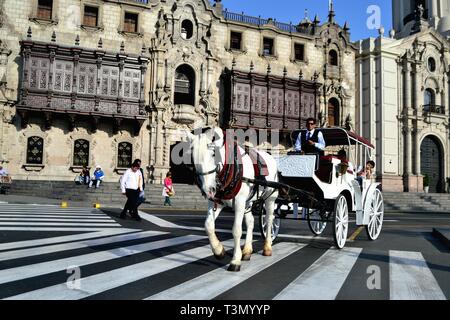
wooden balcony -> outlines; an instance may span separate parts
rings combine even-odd
[[[88,117],[97,123],[99,118],[114,118],[119,125],[125,118],[142,122],[146,119],[144,92],[144,81],[148,61],[147,57],[127,55],[122,47],[120,52],[107,52],[100,49],[89,49],[80,47],[76,45],[72,47],[58,44],[54,42],[49,43],[32,41],[28,39],[21,42],[22,68],[23,70],[19,101],[16,108],[22,117],[22,123],[26,126],[29,111],[44,114],[50,125],[53,113],[67,114],[73,123],[76,117]]]

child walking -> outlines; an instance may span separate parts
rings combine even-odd
[[[164,206],[171,206],[170,196],[171,198],[174,194],[174,191],[172,181],[171,174],[169,171],[166,175],[166,177],[164,180],[164,186],[162,195],[166,198],[165,199]]]

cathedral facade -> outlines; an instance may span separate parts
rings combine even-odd
[[[430,192],[444,192],[449,190],[450,178],[450,152],[449,107],[450,93],[449,89],[450,69],[450,0],[393,0],[393,28],[388,35],[381,29],[379,38],[360,41],[356,62],[357,78],[357,130],[376,145],[377,178],[383,183],[383,190],[403,192],[423,192],[423,184],[428,182]]]
[[[183,182],[183,173],[171,159],[171,152],[183,139],[183,131],[206,125],[219,125],[224,128],[278,129],[281,134],[281,148],[289,147],[289,132],[302,126],[308,116],[318,117],[321,126],[342,126],[353,130],[356,117],[356,45],[351,43],[348,24],[341,26],[336,23],[333,4],[323,22],[317,16],[312,20],[306,15],[300,22],[287,24],[272,19],[233,13],[226,10],[221,0],[71,0],[24,0],[19,7],[15,0],[3,0],[0,6],[0,159],[15,180],[72,180],[83,166],[103,168],[107,181],[116,181],[134,158],[140,158],[146,166],[147,181],[160,183],[168,170],[175,171],[174,181]]]

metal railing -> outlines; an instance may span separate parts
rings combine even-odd
[[[310,34],[310,29],[301,29],[291,23],[290,24],[284,23],[279,22],[274,19],[264,19],[264,18],[245,15],[244,13],[237,13],[229,12],[226,8],[223,12],[224,20],[228,20],[257,26],[261,26],[273,22],[274,26],[283,31],[291,33],[301,33]]]
[[[440,114],[445,114],[445,107],[440,105],[423,105],[423,112],[435,113]]]

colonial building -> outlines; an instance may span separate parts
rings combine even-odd
[[[318,117],[322,125],[354,127],[355,110],[355,58],[358,48],[350,42],[348,25],[340,26],[336,23],[333,4],[323,22],[316,16],[312,21],[307,15],[298,23],[285,24],[270,18],[255,17],[228,12],[220,0],[134,0],[23,0],[19,6],[15,0],[3,0],[0,5],[0,161],[5,164],[14,179],[72,180],[83,165],[91,166],[100,165],[104,169],[107,181],[116,181],[133,158],[141,158],[148,167],[147,175],[152,182],[159,183],[168,170],[175,171],[174,180],[182,183],[185,175],[171,159],[171,151],[183,138],[181,132],[203,125],[217,125],[238,128],[277,129],[281,131],[283,147],[288,147],[288,133],[302,125],[308,116]]]
[[[428,176],[430,192],[444,192],[446,188],[446,181],[450,175],[449,107],[450,45],[449,39],[450,31],[450,1],[446,0],[413,1],[393,0],[393,28],[386,37],[382,28],[378,38],[360,41],[357,59],[357,130],[373,141],[376,147],[377,177],[382,182],[384,191],[396,191],[423,192],[423,177]]]

